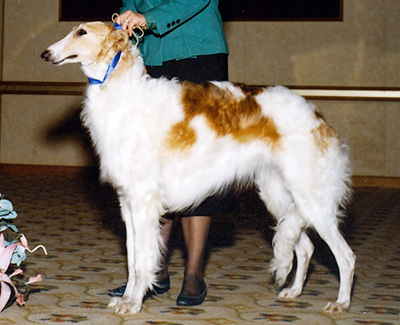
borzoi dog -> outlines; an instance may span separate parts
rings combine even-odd
[[[166,211],[178,211],[199,204],[208,196],[221,191],[231,184],[254,183],[262,200],[277,221],[276,232],[273,241],[274,256],[271,267],[278,285],[283,286],[291,270],[295,252],[297,259],[297,270],[293,285],[279,292],[279,298],[294,298],[301,294],[310,260],[314,248],[305,230],[310,227],[316,230],[334,253],[340,272],[340,286],[337,301],[328,303],[324,311],[332,313],[345,311],[349,308],[355,261],[355,256],[338,229],[341,208],[349,198],[350,168],[348,150],[332,127],[327,123],[313,105],[284,87],[254,88],[228,82],[207,82],[202,84],[182,83],[176,80],[154,79],[147,75],[138,48],[129,41],[127,33],[100,22],[85,23],[74,29],[63,39],[52,45],[40,56],[55,65],[80,62],[83,71],[92,83],[87,87],[82,116],[84,124],[88,129],[100,159],[101,177],[113,185],[119,197],[122,217],[126,225],[127,260],[129,275],[126,291],[122,298],[113,298],[109,305],[122,314],[133,314],[140,311],[146,291],[157,282],[156,273],[159,269],[163,249],[160,234],[160,218]]]

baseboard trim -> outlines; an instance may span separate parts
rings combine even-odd
[[[93,166],[60,166],[38,165],[8,164],[0,164],[0,174],[17,175],[41,175],[64,176],[70,177],[79,176],[98,176],[98,168]],[[393,188],[400,189],[400,177],[391,177],[369,176],[353,176],[352,179],[354,187],[370,187]]]
[[[354,187],[372,187],[387,188],[391,188],[400,189],[400,177],[389,177],[367,176],[353,176],[352,179]]]
[[[0,164],[0,174],[7,175],[38,175],[61,176],[65,176],[69,177],[91,175],[96,175],[98,168],[91,166],[62,166],[40,165],[11,164]]]

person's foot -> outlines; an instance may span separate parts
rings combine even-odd
[[[164,279],[160,280],[157,284],[153,285],[153,290],[149,290],[146,295],[153,295],[155,294],[160,295],[170,290],[170,279],[168,274]],[[110,289],[108,292],[109,295],[115,297],[122,297],[124,294],[126,289],[126,285],[124,285],[114,289]]]
[[[207,290],[206,285],[203,279],[200,279],[195,276],[187,275],[189,276],[185,276],[181,292],[177,299],[177,306],[194,306],[202,304],[206,296]]]
[[[108,290],[108,295],[114,297],[121,297],[125,294],[124,293],[126,290],[127,285],[122,285],[122,286],[112,289]]]

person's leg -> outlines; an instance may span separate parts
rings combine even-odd
[[[181,222],[187,251],[187,262],[185,270],[184,279],[181,294],[183,296],[198,296],[204,291],[203,272],[203,267],[204,253],[210,227],[211,217],[207,216],[192,216],[181,218]]]
[[[187,262],[184,275],[184,280],[182,285],[182,289],[177,299],[177,306],[193,306],[202,304],[205,298],[207,290],[206,285],[203,279],[203,264],[204,252],[208,236],[211,219],[211,217],[205,216],[190,216],[181,218],[183,231],[187,250]]]
[[[161,281],[167,277],[168,275],[168,260],[169,258],[168,245],[174,221],[173,219],[164,218],[161,225],[160,234],[162,238],[164,245],[165,249],[164,254],[161,261],[161,268],[158,274],[159,278]]]

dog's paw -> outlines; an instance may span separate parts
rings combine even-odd
[[[329,302],[324,309],[325,312],[328,313],[332,314],[337,313],[342,313],[346,312],[349,308],[350,304],[350,302],[342,302],[344,303],[336,302]]]
[[[295,288],[291,287],[293,288],[286,288],[281,291],[278,296],[278,298],[285,299],[290,299],[298,297],[301,293],[301,289]]]
[[[115,308],[118,303],[123,299],[118,297],[113,297],[110,301],[108,305],[109,308]]]
[[[119,314],[128,315],[132,315],[137,313],[140,312],[140,311],[142,307],[142,303],[138,303],[134,301],[130,301],[123,298],[113,297],[115,298],[112,298],[108,306],[108,307],[113,308],[114,308],[116,313]]]
[[[290,272],[292,268],[292,266],[290,265],[286,267],[281,267],[277,268],[274,272],[275,278],[275,283],[276,283],[278,288],[282,288],[285,285],[288,275]]]

